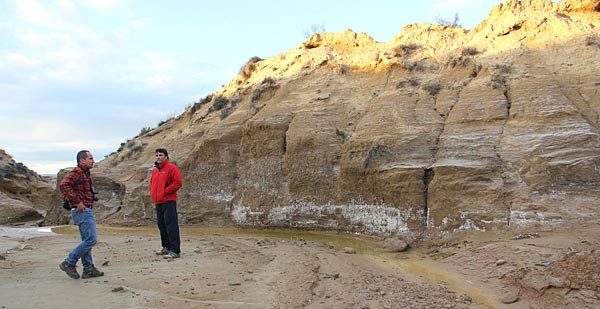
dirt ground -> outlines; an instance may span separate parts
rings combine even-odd
[[[83,305],[97,308],[406,308],[600,308],[600,224],[592,223],[566,229],[530,229],[524,233],[467,233],[425,243],[405,252],[387,252],[379,247],[375,240],[343,235],[289,231],[260,231],[182,227],[182,257],[171,261],[165,260],[153,252],[160,246],[157,230],[153,227],[122,228],[99,227],[99,241],[94,250],[95,265],[106,273],[104,277],[73,280],[59,270],[58,265],[78,242],[79,237],[74,225],[49,229],[0,227],[0,308],[64,308]]]

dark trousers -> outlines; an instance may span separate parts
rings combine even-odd
[[[176,201],[168,201],[164,203],[155,205],[157,221],[157,223],[160,233],[162,247],[166,248],[175,253],[180,253],[180,238],[176,205]]]

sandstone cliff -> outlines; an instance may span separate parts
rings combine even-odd
[[[48,209],[50,208],[50,196],[52,192],[52,181],[42,177],[22,164],[15,162],[13,158],[1,148],[0,151],[0,208],[3,212],[0,216],[0,225],[13,224],[20,224],[41,222]]]
[[[155,218],[148,192],[148,182],[155,147],[166,147],[181,171],[185,182],[178,199],[181,223],[213,222],[252,226],[273,226],[339,230],[381,235],[398,234],[414,240],[429,233],[448,232],[463,229],[490,230],[530,224],[555,224],[598,217],[600,190],[600,92],[600,0],[573,0],[557,3],[548,0],[510,1],[495,6],[488,18],[471,30],[428,24],[409,24],[390,42],[376,42],[366,34],[348,31],[316,34],[292,50],[264,59],[253,57],[227,86],[190,106],[184,113],[132,140],[99,164],[93,177],[106,180],[97,189],[104,195],[97,211],[101,222],[134,223]],[[46,223],[64,223],[65,214],[55,208]]]

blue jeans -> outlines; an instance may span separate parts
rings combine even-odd
[[[180,253],[180,238],[176,205],[176,201],[167,201],[167,202],[155,205],[157,222],[160,233],[162,247],[166,248],[172,252],[176,253]]]
[[[71,251],[66,260],[68,264],[75,265],[80,258],[84,269],[93,266],[92,251],[92,247],[96,244],[97,240],[96,223],[93,209],[87,208],[82,212],[78,212],[76,208],[71,209],[71,216],[73,220],[74,224],[78,225],[81,238],[81,243]]]

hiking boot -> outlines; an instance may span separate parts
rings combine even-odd
[[[172,251],[168,253],[169,254],[163,255],[164,260],[165,259],[170,259],[179,258],[181,254],[173,252]]]
[[[77,272],[76,267],[69,264],[68,264],[66,260],[59,264],[59,268],[63,271],[70,277],[73,279],[79,279],[80,277],[79,273]]]
[[[170,250],[164,247],[160,250],[155,252],[157,256],[158,255],[163,255],[163,256],[168,254],[170,251]]]
[[[83,279],[95,277],[99,277],[104,275],[104,272],[103,272],[99,270],[94,266],[92,266],[84,269],[81,276]]]

